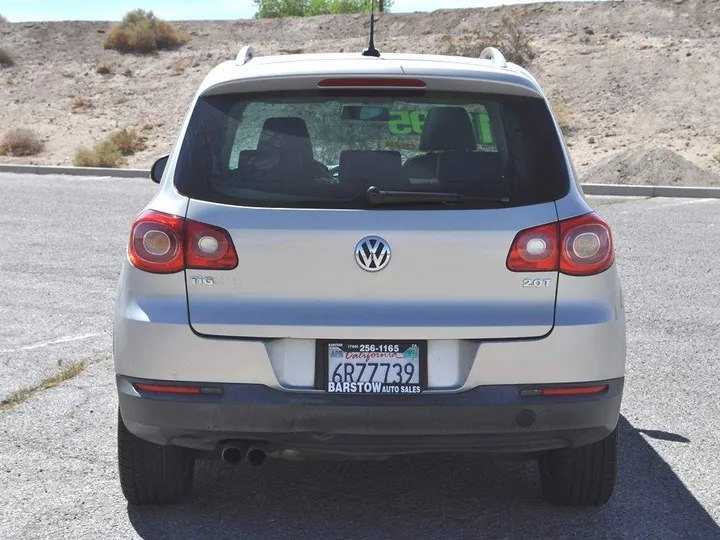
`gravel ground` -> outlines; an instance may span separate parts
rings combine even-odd
[[[613,500],[602,509],[566,510],[543,504],[534,464],[490,464],[465,455],[397,458],[384,462],[328,463],[269,462],[260,470],[205,462],[198,467],[193,499],[180,507],[152,509],[128,507],[118,488],[115,449],[116,406],[109,334],[114,288],[130,222],[155,190],[149,181],[0,175],[3,197],[0,206],[0,278],[5,285],[0,313],[0,399],[57,371],[58,360],[95,362],[79,375],[54,389],[38,392],[0,417],[0,538],[370,538],[700,538],[720,538],[720,391],[717,384],[720,314],[716,245],[720,242],[720,200],[592,198],[593,203],[614,228],[628,316],[628,372],[621,424],[620,480]]]

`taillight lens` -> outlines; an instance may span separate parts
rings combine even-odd
[[[582,276],[595,274],[603,272],[612,265],[614,258],[614,251],[611,232],[607,224],[594,213],[584,215],[560,222],[561,240],[561,250],[560,271],[565,274]]]
[[[508,256],[507,265],[510,270],[517,271],[550,271],[557,270],[558,264],[558,251],[557,247],[558,227],[557,222],[540,226],[520,232],[516,237]]]
[[[141,270],[154,273],[174,273],[183,270],[183,239],[184,219],[176,216],[149,210],[142,213],[133,224],[131,231],[128,253],[128,257],[132,265]]]
[[[611,233],[607,224],[593,212],[585,215],[555,223],[543,225],[522,231],[516,235],[507,258],[508,270],[519,272],[558,271],[570,275],[583,276],[601,273],[612,265],[614,258],[614,253]]]
[[[186,238],[186,268],[195,269],[208,269],[227,270],[235,268],[238,263],[238,258],[231,240],[229,234],[223,229],[187,219]]]
[[[152,210],[148,210],[142,213],[132,225],[128,253],[128,257],[132,265],[141,270],[153,273],[167,274],[178,272],[186,268],[197,269],[230,270],[238,265],[237,255],[228,232],[224,229]]]

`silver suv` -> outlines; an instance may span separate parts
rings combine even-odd
[[[313,54],[257,57],[245,47],[236,59],[215,67],[200,86],[171,154],[157,161],[151,173],[160,190],[132,225],[115,308],[114,352],[119,398],[119,459],[122,490],[132,504],[176,503],[188,496],[198,456],[259,465],[268,457],[293,459],[343,454],[355,458],[452,451],[513,455],[538,461],[544,498],[561,506],[603,504],[610,498],[616,479],[618,444],[617,426],[624,380],[625,320],[610,228],[586,203],[549,105],[533,76],[489,47],[479,59],[426,55]]]

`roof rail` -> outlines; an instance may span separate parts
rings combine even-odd
[[[249,62],[254,56],[254,50],[251,45],[247,45],[242,48],[239,53],[235,62],[239,65],[243,65]]]
[[[480,59],[490,60],[495,63],[498,67],[503,68],[507,68],[507,62],[504,56],[497,48],[493,47],[487,47],[482,51],[480,55]]]

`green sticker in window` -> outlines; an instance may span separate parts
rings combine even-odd
[[[395,110],[390,112],[390,119],[388,123],[389,132],[394,135],[400,136],[421,134],[428,114],[428,110]],[[469,113],[477,134],[478,141],[483,144],[494,144],[489,115],[484,112],[480,113]]]

